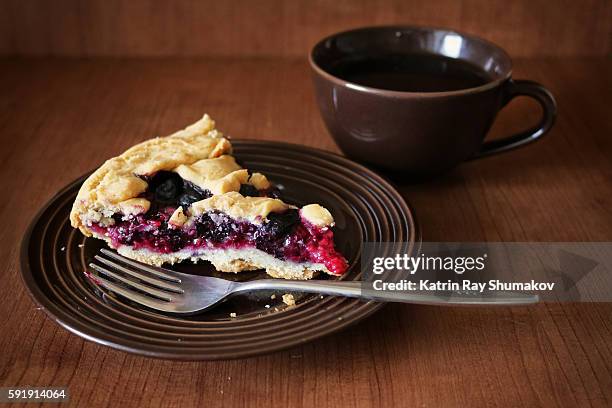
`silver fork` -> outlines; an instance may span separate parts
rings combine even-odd
[[[101,249],[101,255],[95,255],[96,262],[89,265],[97,274],[86,273],[92,283],[101,288],[118,294],[132,301],[153,309],[174,314],[191,314],[209,309],[232,295],[257,290],[293,291],[340,296],[385,302],[396,302],[437,305],[514,305],[535,303],[539,300],[537,295],[514,292],[493,292],[489,293],[467,292],[428,292],[380,291],[364,288],[361,281],[305,281],[274,279],[267,279],[242,282],[235,282],[217,278],[185,274],[167,269],[146,265],[132,260],[106,249]]]

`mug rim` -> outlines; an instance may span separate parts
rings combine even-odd
[[[512,59],[509,55],[503,48],[492,42],[474,35],[448,28],[427,26],[411,25],[373,25],[355,28],[334,33],[323,38],[315,43],[308,56],[309,63],[311,67],[317,74],[334,83],[343,87],[362,92],[402,98],[411,97],[429,97],[456,96],[476,93],[492,89],[497,87],[508,80],[512,77],[513,65]],[[495,49],[507,60],[509,68],[501,77],[479,86],[451,91],[422,92],[390,90],[366,86],[342,79],[331,74],[321,67],[314,59],[314,51],[320,47],[323,43],[339,36],[363,31],[382,30],[405,30],[408,29],[455,34],[473,41],[479,42]]]

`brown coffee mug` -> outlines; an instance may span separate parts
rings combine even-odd
[[[540,138],[550,130],[556,117],[556,103],[550,92],[540,84],[524,80],[513,80],[511,59],[504,50],[485,40],[451,30],[406,26],[382,26],[358,29],[331,35],[315,45],[310,56],[317,101],[326,126],[343,152],[354,159],[408,175],[427,176],[443,172],[466,160],[484,157],[523,146]],[[462,89],[427,91],[409,91],[378,88],[343,79],[333,71],[339,62],[366,56],[403,55],[432,56],[458,59],[479,68],[486,76],[480,85]],[[532,128],[502,139],[483,142],[498,112],[511,100],[518,95],[531,96],[541,104],[543,113],[540,123]]]

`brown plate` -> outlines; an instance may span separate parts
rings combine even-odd
[[[96,290],[84,276],[86,266],[104,243],[97,239],[87,238],[71,227],[68,218],[72,203],[86,175],[66,187],[50,200],[34,219],[23,239],[21,251],[21,269],[23,281],[34,299],[51,318],[70,331],[86,339],[125,351],[155,357],[186,360],[235,358],[265,353],[304,343],[339,330],[364,318],[380,308],[382,304],[335,297],[294,293],[298,304],[290,308],[283,304],[279,294],[271,300],[272,292],[259,292],[233,297],[218,307],[195,316],[181,317],[154,312],[121,298]],[[364,167],[332,153],[296,145],[275,142],[233,141],[236,157],[246,167],[264,173],[282,189],[284,200],[299,205],[318,202],[330,209],[336,220],[335,234],[337,247],[348,259],[350,267],[343,279],[356,280],[360,278],[360,257],[364,241],[378,242],[401,241],[408,243],[410,252],[414,249],[417,233],[413,214],[397,191],[381,177]],[[207,264],[175,265],[176,269],[190,273],[218,276],[228,279],[249,280],[266,276],[261,272],[244,272],[240,274],[220,274]],[[237,318],[231,318],[229,313],[237,313]]]

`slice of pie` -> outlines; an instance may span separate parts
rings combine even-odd
[[[102,239],[125,256],[153,265],[189,260],[209,260],[218,270],[228,272],[263,269],[271,276],[290,279],[310,279],[318,271],[340,276],[347,270],[347,262],[334,246],[333,227],[334,221],[330,212],[319,204],[312,204],[299,208],[284,202],[278,198],[279,193],[263,174],[250,172],[239,165],[231,154],[231,143],[214,128],[214,123],[206,114],[200,121],[170,136],[148,140],[107,161],[84,182],[74,203],[70,217],[72,226],[79,229],[86,235]]]

